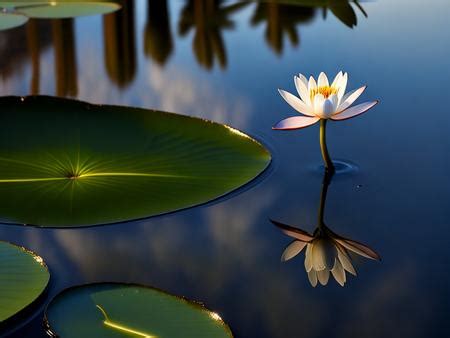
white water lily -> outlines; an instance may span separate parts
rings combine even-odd
[[[364,257],[376,260],[380,260],[380,256],[374,251],[368,247],[360,243],[347,238],[342,237],[333,232],[325,225],[321,225],[312,235],[302,230],[276,221],[271,221],[286,234],[295,239],[286,248],[282,255],[281,260],[286,261],[296,256],[306,247],[305,261],[304,264],[310,283],[314,287],[319,283],[323,285],[327,284],[331,273],[337,282],[343,287],[346,282],[346,271],[356,276],[356,272],[352,264],[348,251],[350,251]]]
[[[347,86],[348,78],[348,74],[341,71],[336,76],[330,85],[327,74],[321,72],[316,82],[312,75],[308,80],[304,75],[300,74],[294,77],[294,82],[300,98],[284,90],[279,89],[279,92],[289,105],[303,115],[287,118],[276,124],[272,129],[283,130],[290,130],[303,128],[316,123],[321,119],[344,120],[360,115],[376,105],[379,101],[373,101],[362,103],[352,107],[352,105],[365,90],[367,86],[363,86],[355,90],[345,93]]]

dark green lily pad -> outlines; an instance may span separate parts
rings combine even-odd
[[[0,1],[0,8],[6,8],[10,11],[13,10],[18,13],[31,18],[56,18],[60,19],[65,18],[72,18],[80,16],[93,15],[99,15],[113,12],[117,10],[121,7],[117,1],[111,0],[70,0],[42,1],[17,0],[13,1]]]
[[[24,24],[28,21],[27,17],[23,15],[10,13],[1,13],[0,11],[0,31],[3,30],[14,28],[20,26]]]
[[[93,337],[100,338],[133,337],[186,338],[231,338],[233,333],[217,314],[208,310],[199,304],[171,295],[159,290],[138,285],[107,283],[100,283],[69,288],[58,295],[50,302],[47,308],[44,320],[50,335],[65,338]]]
[[[45,290],[49,281],[50,276],[47,268],[41,257],[21,247],[6,242],[0,241],[0,326],[17,314],[36,301]]]
[[[37,96],[24,98],[16,97],[0,97],[0,222],[49,226],[83,226],[118,222],[165,213],[207,202],[225,194],[252,180],[266,168],[270,161],[270,154],[263,146],[248,136],[227,126],[191,117],[157,111],[126,107],[93,105],[68,99]]]

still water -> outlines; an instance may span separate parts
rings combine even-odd
[[[46,301],[67,286],[98,281],[138,282],[201,301],[222,316],[237,337],[447,337],[450,326],[450,192],[449,79],[450,32],[448,25],[450,6],[448,0],[402,0],[352,3],[337,7],[329,0],[329,7],[317,8],[269,3],[240,3],[200,0],[184,1],[126,0],[122,10],[110,15],[61,20],[30,20],[25,26],[0,32],[0,95],[44,94],[71,97],[91,102],[153,108],[215,120],[236,127],[263,142],[271,151],[274,159],[270,169],[252,185],[216,202],[175,213],[127,223],[80,229],[42,229],[1,224],[0,239],[20,244],[40,254],[50,267],[52,278]],[[273,219],[311,231],[315,228],[322,184],[321,163],[317,125],[299,131],[283,132],[270,130],[278,120],[296,114],[276,92],[279,87],[295,93],[293,76],[298,73],[317,75],[321,70],[333,75],[340,70],[349,72],[349,89],[369,85],[361,100],[378,99],[382,102],[365,115],[351,120],[328,124],[328,144],[333,157],[355,164],[352,172],[335,176],[329,186],[324,218],[333,231],[369,245],[383,257],[380,262],[355,257],[356,277],[349,276],[344,288],[331,279],[326,287],[311,288],[303,264],[304,254],[282,264],[279,257],[290,240],[268,220]],[[9,337],[44,337],[41,312]]]

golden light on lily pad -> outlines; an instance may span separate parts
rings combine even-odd
[[[163,291],[142,285],[113,283],[98,283],[72,287],[62,292],[53,299],[47,307],[44,319],[48,334],[62,338],[83,337],[110,338],[117,337],[121,335],[145,338],[162,338],[166,337],[175,338],[228,338],[233,337],[231,330],[218,314],[209,310],[199,303],[169,294]]]

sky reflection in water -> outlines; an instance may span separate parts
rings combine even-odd
[[[123,11],[103,17],[87,17],[74,20],[34,21],[14,30],[0,32],[1,95],[47,94],[74,97],[92,102],[150,107],[207,118],[230,124],[262,140],[273,151],[274,163],[270,175],[249,190],[222,202],[148,220],[98,228],[74,230],[50,230],[5,226],[0,226],[0,238],[26,246],[42,255],[54,273],[49,297],[70,284],[107,280],[147,283],[174,293],[203,301],[229,323],[237,337],[378,337],[384,336],[443,337],[450,327],[445,319],[450,311],[449,234],[450,167],[448,127],[450,120],[446,103],[441,103],[448,93],[450,34],[447,24],[450,6],[446,0],[437,0],[424,7],[422,1],[360,2],[368,16],[351,3],[358,25],[349,24],[334,12],[317,8],[251,3],[235,10],[232,3],[200,1],[128,1]],[[350,88],[362,83],[369,84],[364,97],[381,97],[381,103],[364,117],[328,126],[328,142],[332,156],[356,163],[361,170],[351,175],[336,177],[329,192],[326,217],[338,232],[371,244],[383,257],[383,264],[368,264],[355,260],[359,278],[351,278],[343,289],[333,282],[325,288],[311,289],[302,262],[295,260],[281,265],[279,255],[289,241],[267,219],[285,220],[312,232],[315,222],[321,177],[317,125],[298,132],[273,132],[270,126],[285,116],[295,114],[277,94],[278,87],[294,92],[293,75],[299,72],[317,75],[321,71],[334,74],[341,69],[350,73]],[[40,316],[13,337],[36,336],[41,329]]]

